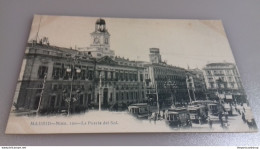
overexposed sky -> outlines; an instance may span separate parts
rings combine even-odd
[[[114,50],[116,55],[135,60],[149,61],[149,48],[154,47],[159,48],[162,56],[162,60],[172,65],[187,68],[188,64],[192,68],[203,68],[207,63],[214,62],[230,62],[234,63],[234,59],[225,33],[221,22],[212,20],[211,21],[201,20],[177,20],[155,19],[130,19],[108,18],[103,18],[106,22],[106,27],[111,35],[110,44],[111,49]],[[45,16],[35,15],[32,25],[31,32],[29,37],[29,41],[35,38],[38,30],[39,29],[38,37],[48,37],[50,44],[63,47],[87,47],[92,43],[90,35],[95,29],[95,22],[99,18],[58,16]],[[41,22],[39,27],[40,18],[41,16]]]

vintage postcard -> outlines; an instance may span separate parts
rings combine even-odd
[[[164,132],[254,132],[258,130],[233,56],[224,29],[220,20],[183,20],[149,19],[107,18],[57,16],[35,15],[32,23],[31,30],[23,59],[11,110],[6,130],[7,134],[95,133],[131,133]]]

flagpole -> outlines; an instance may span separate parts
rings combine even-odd
[[[159,103],[158,94],[157,83],[155,81],[155,87],[156,93],[157,105],[158,115],[160,111],[159,108]]]
[[[36,36],[36,44],[38,42],[38,38],[40,27],[42,16],[40,16],[40,20],[38,26],[38,28]]]
[[[192,100],[190,95],[189,86],[189,76],[186,75],[186,82],[188,94],[190,101],[191,104],[192,102]]]
[[[99,88],[99,111],[101,111],[101,91],[102,85],[101,74],[100,72],[100,76],[98,77],[100,77]]]
[[[41,104],[43,93],[44,93],[45,85],[47,77],[47,74],[45,73],[43,82],[42,87],[41,94],[40,92],[40,97],[37,110],[36,109],[36,113],[38,116],[40,109]]]

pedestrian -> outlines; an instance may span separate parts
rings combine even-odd
[[[242,114],[242,118],[243,122],[247,123],[246,122],[245,115],[243,111]]]
[[[154,124],[156,124],[157,118],[157,113],[154,113]]]
[[[252,119],[252,128],[257,129],[257,128],[255,120],[256,119]]]
[[[163,110],[163,119],[165,119],[165,110]]]
[[[210,129],[212,129],[212,125],[213,125],[212,121],[209,117],[209,121],[208,119]]]
[[[161,115],[159,110],[158,116],[158,120],[162,119],[161,118]]]
[[[227,129],[228,129],[229,124],[230,123],[226,122],[224,128]]]
[[[199,124],[202,125],[202,120],[200,116],[199,119]]]
[[[249,129],[252,129],[252,122],[251,121],[247,121],[247,126],[248,124]]]
[[[219,120],[221,124],[222,129],[223,128],[223,124],[222,113],[219,113]]]

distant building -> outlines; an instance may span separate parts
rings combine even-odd
[[[232,101],[245,102],[246,98],[246,96],[241,82],[240,77],[235,64],[231,63],[212,63],[208,64],[203,68],[206,85],[209,95],[210,99],[220,99],[228,101]]]
[[[155,100],[156,97],[151,95],[149,91],[149,89],[157,87],[159,103],[161,104],[170,105],[175,103],[176,104],[183,104],[189,102],[188,92],[186,84],[186,70],[183,68],[178,67],[170,65],[164,62],[162,62],[160,53],[158,48],[151,48],[150,51],[150,63],[146,63],[145,66],[145,77],[148,95],[152,97],[151,99]]]
[[[151,64],[152,63],[157,63],[157,64],[162,62],[159,48],[150,48],[150,52],[149,56]]]

